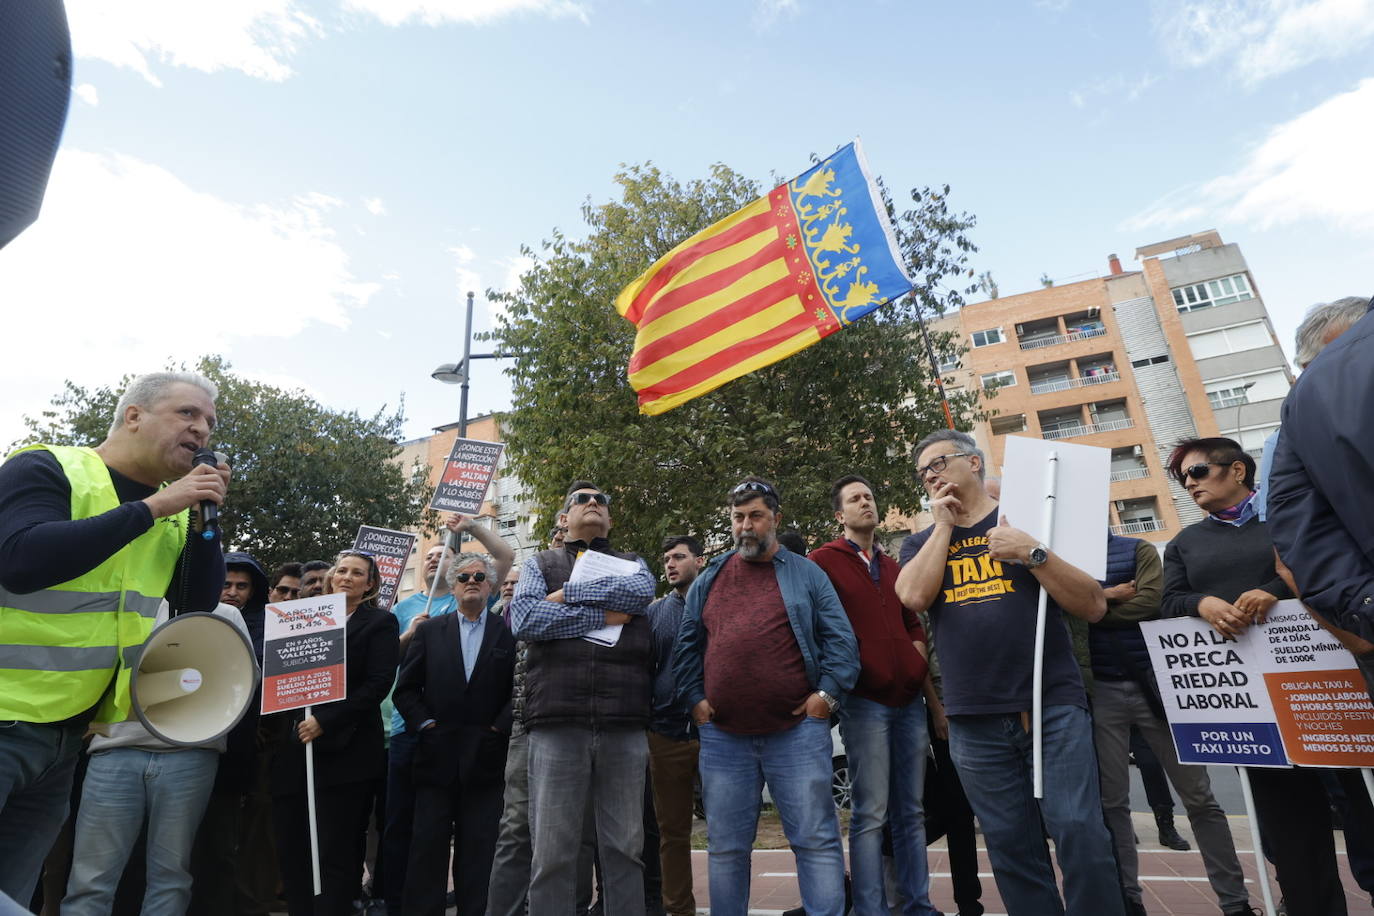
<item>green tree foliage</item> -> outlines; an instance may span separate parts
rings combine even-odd
[[[429,494],[425,468],[403,469],[396,461],[404,410],[367,417],[331,410],[300,391],[287,391],[240,377],[220,357],[206,356],[194,368],[218,385],[217,423],[211,446],[227,454],[234,473],[220,520],[227,547],[250,552],[269,569],[283,562],[327,557],[352,544],[359,524],[396,528],[412,527],[421,519]],[[69,445],[95,445],[105,438],[120,393],[133,377],[127,376],[115,387],[84,388],[69,382],[39,417],[24,418],[30,433],[20,444],[35,442]]]
[[[972,279],[965,260],[974,247],[964,235],[974,219],[948,210],[948,187],[911,191],[912,208],[894,216],[903,253],[919,287],[914,293],[792,357],[658,416],[641,416],[626,376],[635,330],[612,306],[618,292],[670,248],[761,195],[761,186],[718,164],[706,178],[682,184],[651,165],[629,167],[616,176],[621,199],[582,208],[589,232],[575,241],[556,229],[539,251],[525,250],[535,261],[512,293],[490,294],[506,308],[493,336],[512,355],[513,410],[502,419],[512,467],[541,511],[540,529],[552,521],[568,482],[578,477],[595,480],[612,494],[617,543],[654,558],[663,535],[693,533],[719,545],[729,534],[724,502],[726,489],[749,473],[776,480],[783,493],[784,526],[798,528],[812,543],[837,531],[828,499],[829,484],[842,474],[858,472],[873,480],[881,505],[912,514],[922,498],[908,452],[920,437],[945,423],[917,326],[917,310],[928,316],[962,304],[963,291],[946,285]],[[973,394],[960,394],[951,406],[965,429],[977,404]],[[958,352],[949,334],[931,336],[938,351]]]

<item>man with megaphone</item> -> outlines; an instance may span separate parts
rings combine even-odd
[[[225,577],[217,529],[191,534],[193,507],[220,505],[226,494],[230,470],[223,463],[192,464],[214,430],[216,385],[194,373],[160,372],[135,378],[120,397],[107,438],[94,448],[36,444],[15,451],[0,467],[0,891],[18,900],[29,900],[44,860],[67,814],[75,764],[88,725],[124,721],[131,713],[130,679],[164,597],[174,612],[214,609]]]

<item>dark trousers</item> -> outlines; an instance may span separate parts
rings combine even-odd
[[[1342,770],[1322,770],[1322,777],[1333,807],[1340,814],[1350,870],[1357,883],[1367,893],[1374,894],[1374,807],[1359,768]]]
[[[237,792],[212,792],[200,825],[192,851],[191,871],[193,876],[192,897],[188,913],[192,916],[237,916],[238,870],[238,856],[243,796]]]
[[[961,914],[982,914],[981,883],[978,876],[977,840],[973,813],[951,759],[948,741],[937,736],[932,727],[929,740],[935,763],[927,768],[925,803],[927,844],[946,836],[954,898]]]
[[[290,916],[349,916],[353,911],[353,902],[359,891],[362,871],[362,850],[359,840],[365,830],[371,798],[367,781],[333,786],[316,786],[316,805],[322,892],[319,897],[314,896],[307,799],[304,793],[273,797],[273,815],[278,861]]]
[[[662,876],[662,906],[670,916],[694,916],[696,909],[691,861],[691,835],[694,813],[694,793],[700,744],[697,740],[680,741],[669,739],[650,730],[648,734],[654,810],[660,835],[659,848]],[[646,895],[650,889],[646,874]],[[649,860],[646,855],[646,872]]]
[[[415,788],[412,778],[413,759],[418,737],[407,730],[391,736],[388,747],[388,763],[385,824],[383,834],[384,859],[390,863],[383,890],[389,916],[401,916],[404,888],[407,878],[412,843]]]
[[[1171,813],[1175,805],[1163,767],[1139,729],[1133,725],[1130,730],[1129,749],[1139,772],[1148,803],[1156,815]]]
[[[1347,912],[1343,888],[1337,868],[1328,797],[1322,782],[1320,770],[1299,768],[1290,770],[1249,768],[1248,772],[1261,831],[1277,873],[1277,879],[1290,916],[1344,916]]]
[[[272,802],[270,791],[270,778],[273,756],[270,751],[260,751],[255,761],[256,771],[253,788],[242,799],[237,867],[238,916],[267,916],[275,906],[278,886],[280,881],[273,839]]]
[[[450,842],[452,836],[454,886],[458,916],[481,916],[486,912],[488,888],[502,809],[503,782],[488,778],[474,785],[464,785],[457,780],[449,787],[416,785],[413,829],[404,895],[404,911],[407,916],[444,916],[448,877]]]

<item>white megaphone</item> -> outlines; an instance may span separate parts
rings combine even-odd
[[[209,613],[194,612],[177,615],[155,629],[144,646],[131,679],[132,708],[141,723],[156,738],[174,746],[199,746],[226,735],[243,717],[254,697],[259,675],[254,651],[247,637],[228,619]]]

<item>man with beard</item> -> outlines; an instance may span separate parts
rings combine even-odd
[[[323,594],[326,576],[332,564],[322,560],[312,560],[305,562],[302,566],[302,576],[300,584],[299,597],[316,597]]]
[[[663,909],[671,916],[690,916],[697,911],[692,886],[690,844],[699,744],[688,707],[677,699],[671,661],[687,593],[704,564],[702,544],[691,535],[666,538],[661,549],[665,578],[673,590],[648,606],[647,611],[653,634],[656,669],[653,691],[653,713],[648,734],[653,799],[659,832],[659,851],[662,873]]]
[[[840,916],[845,907],[843,850],[831,792],[832,772],[829,719],[859,675],[858,646],[845,611],[829,579],[817,564],[780,547],[775,534],[782,516],[778,490],[772,483],[752,475],[731,490],[728,499],[735,549],[712,562],[689,591],[673,662],[678,696],[692,711],[700,740],[700,770],[707,815],[711,909],[718,916],[742,916],[748,910],[751,850],[757,827],[762,790],[766,782],[795,857],[803,907],[813,916]]]

